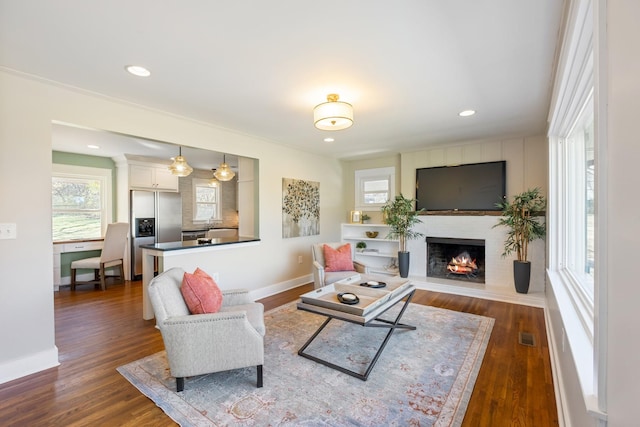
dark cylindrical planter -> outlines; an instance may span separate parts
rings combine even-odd
[[[519,293],[528,293],[530,283],[531,263],[528,261],[521,261],[513,260],[514,281],[516,290]]]
[[[410,253],[408,252],[400,252],[399,250],[398,255],[398,263],[400,275],[400,277],[404,278],[408,278],[409,271]]]

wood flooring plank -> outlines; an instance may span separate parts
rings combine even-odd
[[[122,285],[111,285],[104,292],[89,286],[79,287],[75,293],[64,287],[54,294],[56,343],[59,350],[60,366],[0,385],[0,426],[175,426],[174,422],[116,371],[117,367],[157,352],[164,348],[161,336],[153,321],[142,321],[141,282],[128,282]],[[454,295],[418,290],[412,302],[495,318],[495,325],[462,426],[558,426],[557,415],[548,348],[542,309]],[[309,284],[261,300],[267,310],[297,299],[300,295],[314,288]],[[532,332],[536,337],[536,347],[525,347],[518,343],[518,331]]]

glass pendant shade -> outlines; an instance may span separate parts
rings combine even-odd
[[[215,178],[216,178],[220,181],[229,181],[234,178],[235,174],[226,162],[226,154],[220,166],[214,173]]]
[[[345,129],[349,127],[353,124],[353,108],[351,104],[339,101],[339,95],[335,94],[329,94],[327,97],[327,102],[317,105],[314,109],[314,123],[315,127],[321,130],[327,130],[332,131]]]
[[[215,186],[220,182],[216,179],[215,175],[216,169],[212,169],[213,175],[211,179],[209,181],[209,186]]]
[[[181,147],[180,149],[180,154],[175,158],[173,163],[169,167],[170,172],[174,175],[181,177],[185,177],[189,175],[193,172],[193,168],[188,164],[186,160],[181,154]]]

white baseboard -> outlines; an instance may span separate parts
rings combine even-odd
[[[552,373],[557,410],[559,427],[567,426],[565,420],[570,419],[566,411],[566,405],[563,403],[567,401],[565,389],[563,382],[563,377],[561,373],[561,364],[559,358],[558,346],[551,328],[551,319],[548,310],[545,308],[545,325],[549,350]]]
[[[307,275],[292,279],[272,285],[262,288],[257,289],[250,292],[250,296],[255,300],[271,296],[279,293],[285,291],[313,282],[313,275]]]
[[[59,366],[58,355],[58,350],[56,346],[32,355],[0,364],[0,384],[7,382],[44,370],[54,367]]]

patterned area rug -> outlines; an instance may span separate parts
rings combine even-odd
[[[462,422],[494,323],[495,319],[410,303],[400,322],[416,326],[417,330],[399,330],[394,333],[366,382],[342,373],[297,355],[298,350],[326,318],[296,309],[294,302],[265,313],[266,332],[265,343],[264,388],[256,388],[256,367],[187,378],[184,392],[175,393],[175,380],[170,375],[165,353],[161,352],[120,367],[118,371],[181,426],[441,426],[458,426]],[[384,328],[365,328],[354,324],[333,320],[308,348],[306,352],[359,372],[365,370],[387,332]],[[397,312],[390,310],[383,318],[394,319]]]

